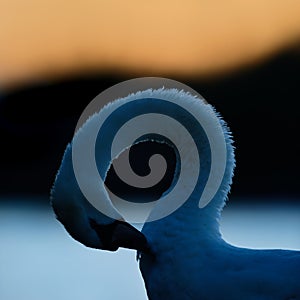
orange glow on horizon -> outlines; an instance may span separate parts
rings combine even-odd
[[[206,0],[166,1],[113,1],[80,0],[74,1],[2,0],[0,6],[0,85],[5,87],[28,81],[71,73],[93,71],[104,72],[110,70],[121,73],[128,72],[138,75],[160,75],[169,74],[207,76],[235,69],[240,66],[250,64],[265,57],[300,39],[300,0],[252,0],[210,1]]]

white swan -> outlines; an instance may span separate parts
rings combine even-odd
[[[76,134],[71,144],[67,147],[51,193],[52,204],[57,217],[72,237],[89,247],[114,251],[121,247],[139,250],[140,266],[149,299],[259,299],[263,300],[272,299],[284,300],[289,299],[300,299],[300,252],[283,250],[254,250],[234,247],[223,240],[219,230],[219,219],[229,191],[235,162],[230,134],[224,122],[204,100],[176,90],[161,89],[143,91],[115,101],[91,117]],[[144,118],[141,126],[132,125],[129,136],[137,128],[157,125],[155,134],[145,135],[139,140],[134,135],[117,147],[113,156],[118,156],[126,147],[144,140],[157,140],[166,143],[175,148],[177,160],[177,167],[171,187],[163,196],[164,201],[155,202],[141,232],[123,220],[123,216],[111,202],[106,192],[103,182],[111,163],[110,148],[118,127],[124,126],[125,122],[138,116],[150,114],[166,115],[178,121],[190,133],[190,139],[165,118],[162,122],[155,120],[155,124],[149,124]],[[74,152],[74,147],[95,155],[96,159],[94,168],[89,161]],[[101,128],[102,136],[90,144],[92,131]],[[180,179],[181,174],[185,176],[196,175],[194,182],[191,177]],[[98,195],[99,204],[88,198]],[[202,124],[197,124],[200,115]],[[179,181],[182,185],[176,191]],[[164,141],[163,134],[167,135]],[[95,175],[95,170],[100,174]],[[182,201],[181,197],[187,197]]]

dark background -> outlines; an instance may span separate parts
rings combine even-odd
[[[299,179],[300,161],[299,157],[300,107],[299,103],[300,97],[299,87],[300,81],[300,56],[292,51],[285,51],[265,62],[231,74],[210,79],[169,77],[180,81],[192,87],[220,112],[230,127],[235,141],[237,165],[231,195],[255,198],[264,197],[274,200],[283,196],[287,199],[296,201],[300,199]],[[4,92],[0,97],[0,132],[1,136],[0,177],[0,195],[16,194],[47,195],[52,185],[66,145],[71,139],[78,119],[83,110],[92,99],[105,89],[121,81],[133,78],[130,74],[119,76],[113,73],[84,75],[57,81],[49,81]]]

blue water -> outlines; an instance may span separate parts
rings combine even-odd
[[[0,300],[6,300],[72,300],[127,299],[138,300],[147,299],[142,279],[139,272],[134,251],[122,250],[112,253],[88,249],[70,238],[61,225],[56,221],[52,212],[49,207],[28,205],[18,202],[0,204]],[[224,238],[235,245],[254,248],[271,248],[300,249],[300,205],[285,204],[266,203],[258,204],[229,204],[224,211],[221,226]]]

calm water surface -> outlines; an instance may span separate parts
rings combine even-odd
[[[123,250],[113,253],[88,249],[69,237],[55,217],[49,207],[28,205],[17,202],[11,201],[0,204],[0,299],[7,300],[77,300],[122,299],[141,300],[146,298],[143,282],[136,263],[134,251]],[[229,242],[239,246],[255,248],[269,248],[300,249],[300,205],[288,204],[284,200],[275,204],[258,203],[238,204],[238,200],[228,205],[224,211],[221,226],[224,238]]]

